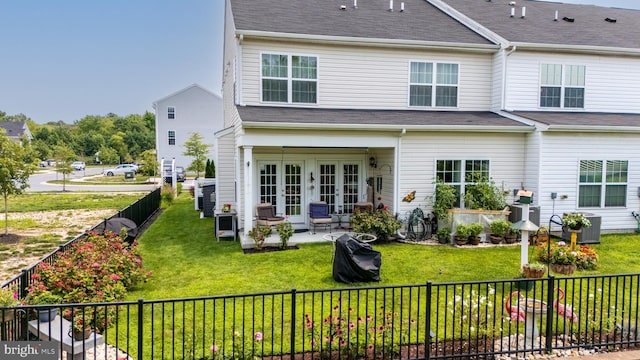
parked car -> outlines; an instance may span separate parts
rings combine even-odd
[[[85,170],[85,162],[80,161],[76,161],[71,164],[71,166],[72,168],[77,171]]]
[[[184,182],[186,179],[186,173],[184,167],[180,166],[176,166],[176,181],[179,182]]]
[[[136,173],[137,169],[137,167],[133,165],[129,164],[122,164],[112,168],[104,170],[103,175],[108,176],[120,175],[125,173],[127,172],[131,172]]]

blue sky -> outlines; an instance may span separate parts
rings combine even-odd
[[[152,110],[153,102],[197,82],[214,93],[221,93],[222,41],[224,0],[66,0],[62,1],[40,0],[0,0],[0,110],[12,115],[22,113],[39,123],[62,120],[70,124],[88,115],[105,115],[110,112],[123,116]],[[584,3],[640,9],[640,0],[563,0],[568,3]]]

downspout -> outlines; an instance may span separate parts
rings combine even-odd
[[[507,83],[507,57],[517,50],[517,48],[514,44],[504,49],[503,56],[503,68],[502,70],[503,82],[501,98],[501,107],[500,105],[501,110],[506,110],[506,105]],[[511,50],[506,50],[509,49]]]
[[[242,57],[242,46],[244,35],[240,34],[238,39],[237,46],[235,66],[237,67],[235,72],[236,78],[234,79],[235,87],[236,105],[244,106],[242,94],[243,85],[242,84],[243,68],[242,66],[243,62]]]
[[[394,155],[394,162],[393,195],[394,193],[393,200],[393,208],[397,214],[399,208],[399,194],[400,162],[400,156],[401,152],[402,138],[406,133],[406,128],[403,128],[397,139],[397,142]]]

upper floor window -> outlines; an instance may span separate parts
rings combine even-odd
[[[458,207],[462,207],[462,194],[464,194],[466,187],[472,186],[476,181],[489,179],[489,160],[437,160],[436,165],[436,179],[445,183],[451,185],[456,189],[458,199],[456,205]]]
[[[542,64],[540,75],[540,107],[563,108],[584,108],[585,82],[585,65]]]
[[[315,104],[317,101],[317,57],[309,56],[288,55],[274,54],[262,54],[262,68],[261,72],[262,92],[262,101],[269,102],[296,103],[306,103]]]
[[[628,161],[624,160],[580,160],[578,207],[602,207],[602,203],[606,207],[622,207],[626,206],[626,200],[628,176]]]
[[[410,67],[409,105],[413,106],[430,107],[434,106],[439,107],[456,107],[458,98],[458,73],[459,69],[458,64],[420,62],[411,62]]]
[[[168,119],[175,119],[175,107],[168,107],[167,111],[167,115]]]
[[[176,144],[176,140],[175,131],[171,130],[170,130],[168,132],[168,145],[174,145]]]

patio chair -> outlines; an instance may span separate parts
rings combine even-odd
[[[319,225],[328,226],[330,234],[331,233],[332,221],[332,217],[329,211],[329,207],[327,203],[323,201],[319,201],[317,202],[311,202],[309,205],[309,214],[310,222],[313,226],[313,234],[317,233],[316,232],[316,226]]]
[[[257,219],[256,224],[259,225],[272,226],[277,225],[284,222],[285,218],[281,216],[276,216],[274,208],[270,203],[261,203],[256,206],[256,217]]]

